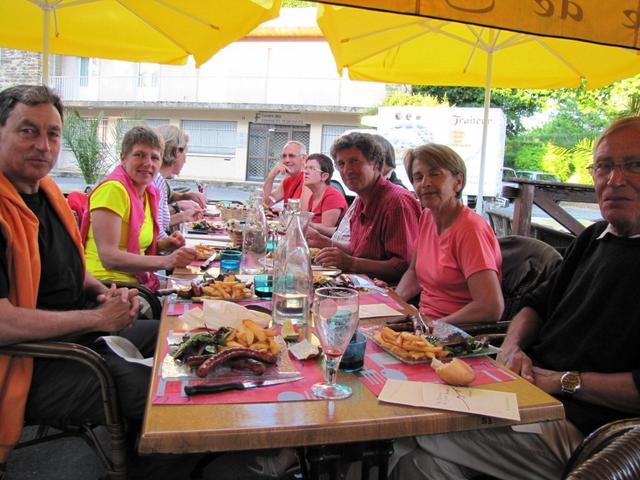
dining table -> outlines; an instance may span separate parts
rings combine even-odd
[[[140,454],[166,453],[177,454],[269,449],[284,447],[323,447],[348,443],[359,444],[366,442],[387,441],[395,438],[489,428],[518,424],[525,424],[564,419],[564,410],[561,402],[489,358],[493,368],[503,372],[510,380],[482,384],[481,389],[514,393],[517,397],[520,421],[459,412],[409,406],[382,402],[362,380],[361,374],[340,372],[337,380],[350,386],[353,393],[349,398],[341,400],[295,399],[291,401],[276,401],[256,402],[253,397],[257,389],[243,391],[235,403],[217,402],[215,394],[207,396],[212,399],[207,402],[185,400],[175,404],[160,403],[157,396],[163,362],[167,351],[167,339],[170,332],[186,330],[186,326],[178,315],[171,314],[169,297],[164,299],[156,352],[152,369],[152,382],[147,401],[139,447]],[[415,314],[415,309],[389,290],[385,295],[393,302],[401,315]],[[360,329],[369,330],[385,323],[390,317],[360,319]],[[305,360],[320,366],[321,359]],[[187,278],[197,270],[183,271]]]

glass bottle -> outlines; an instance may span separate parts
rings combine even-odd
[[[313,279],[309,249],[302,230],[300,215],[300,200],[289,200],[287,208],[289,221],[285,236],[281,240],[275,253],[274,258],[273,303],[273,322],[282,325],[287,318],[293,324],[306,328],[309,322],[310,308],[313,292]]]
[[[253,204],[247,214],[243,231],[242,254],[242,273],[252,275],[264,272],[264,258],[267,252],[267,246],[268,228],[263,205],[263,196],[262,189],[257,188],[253,197]]]

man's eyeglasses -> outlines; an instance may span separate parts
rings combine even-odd
[[[636,176],[640,176],[640,160],[632,160],[617,164],[613,162],[605,161],[597,162],[587,167],[594,178],[605,178],[610,176],[615,168],[620,168],[621,173],[625,175]]]

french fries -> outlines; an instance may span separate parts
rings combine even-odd
[[[442,346],[435,346],[422,337],[413,334],[409,332],[397,332],[385,326],[374,335],[374,339],[384,348],[405,359],[410,360],[419,360],[432,359],[436,357],[445,357],[449,352],[445,351]]]
[[[202,286],[202,291],[203,295],[216,299],[231,300],[239,300],[252,297],[253,293],[251,289],[246,286],[243,282],[237,280],[234,275],[230,275],[221,281],[215,281],[208,285]]]
[[[268,330],[262,328],[250,319],[244,319],[242,325],[237,329],[233,329],[227,338],[226,347],[221,347],[220,351],[230,348],[249,348],[253,350],[264,352],[268,352],[275,355],[281,351],[281,345],[275,340],[276,334],[276,330]]]

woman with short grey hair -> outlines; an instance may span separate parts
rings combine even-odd
[[[159,189],[158,221],[160,229],[159,238],[165,238],[170,227],[184,222],[202,219],[204,209],[206,205],[206,198],[200,198],[204,195],[196,192],[188,192],[181,194],[172,191],[167,181],[180,173],[186,161],[189,137],[188,133],[174,125],[167,124],[156,127],[155,131],[164,141],[164,147],[161,166],[158,174],[154,179],[154,185]]]

